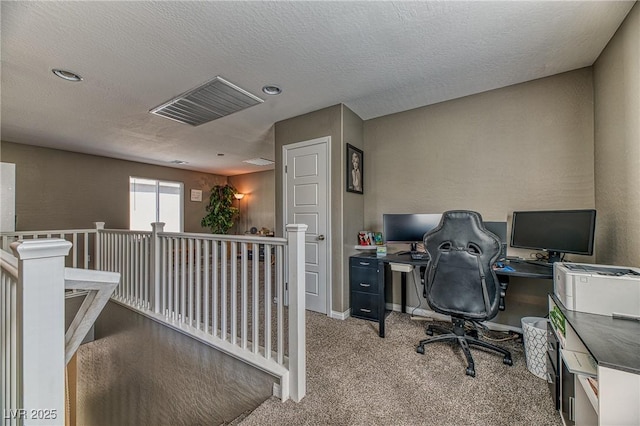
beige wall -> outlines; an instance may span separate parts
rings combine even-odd
[[[347,174],[346,163],[351,160],[346,158],[346,147],[347,143],[364,151],[364,137],[363,133],[364,123],[362,119],[343,104],[343,136],[344,142],[340,152],[342,157],[341,164],[341,192],[343,196],[343,225],[340,238],[343,243],[342,264],[342,312],[347,310],[350,306],[349,265],[348,257],[356,253],[354,247],[357,243],[357,233],[364,229],[365,195],[353,193],[346,191]],[[368,168],[368,154],[363,151],[363,166],[362,170],[365,176],[373,171]],[[370,189],[365,185],[362,190],[366,194]]]
[[[366,161],[364,227],[381,232],[383,213],[439,213],[451,209],[469,209],[479,211],[485,220],[510,221],[513,210],[594,208],[593,88],[591,68],[578,70],[413,110],[370,120],[364,122],[365,157]],[[517,326],[522,315],[545,315],[546,293],[553,290],[549,281],[514,279],[507,294],[507,308],[495,321]],[[408,288],[408,305],[416,306],[425,300],[416,296],[414,289]],[[530,252],[509,248],[509,255],[528,256]],[[393,302],[399,303],[399,286],[394,285]],[[572,259],[585,260],[591,259],[568,256]]]
[[[185,190],[184,213],[184,232],[209,232],[200,227],[200,221],[205,213],[205,204],[209,190],[213,185],[226,182],[226,177],[109,158],[6,142],[0,144],[0,161],[16,164],[16,200],[17,230],[41,230],[93,228],[93,222],[104,221],[109,229],[129,229],[129,177],[133,176],[182,182]],[[191,189],[203,189],[203,202],[192,202],[189,195]]]
[[[371,189],[365,193],[365,227],[381,231],[382,213],[438,213],[452,209],[469,209],[479,211],[485,220],[506,221],[514,210],[584,208],[594,208],[593,125],[592,77],[590,67],[579,70],[375,119],[364,121],[364,135],[368,172],[365,177],[365,186]]]
[[[275,228],[275,174],[274,170],[267,170],[267,171],[251,173],[229,177],[228,180],[240,193],[244,193],[245,197],[239,202],[240,206],[240,219],[237,228],[239,234],[249,230],[251,227],[255,227],[259,230],[264,227],[273,231]]]
[[[345,154],[345,141],[350,138],[349,143],[356,146],[362,146],[362,138],[358,116],[342,105],[334,106],[279,122],[275,124],[276,168],[276,228],[281,235],[282,229],[282,177],[282,146],[327,136],[331,137],[330,156],[331,180],[330,194],[331,210],[331,251],[332,255],[331,272],[331,310],[341,314],[349,309],[349,284],[345,279],[348,275],[346,259],[350,253],[345,253],[345,247],[354,246],[355,236],[345,235],[360,224],[362,215],[361,196],[345,199],[345,173],[346,167],[343,162]],[[354,216],[350,222],[345,224],[345,209],[347,205],[357,207],[348,213]]]
[[[598,263],[640,267],[640,4],[636,4],[594,65],[595,111],[595,200],[597,211],[597,233],[596,242]]]

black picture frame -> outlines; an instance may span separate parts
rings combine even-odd
[[[363,151],[347,143],[346,146],[346,191],[361,194],[363,194],[364,162]]]

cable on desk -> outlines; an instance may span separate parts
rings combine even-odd
[[[548,254],[546,254],[542,252],[534,252],[536,253],[531,253],[530,256],[531,257],[535,258],[535,260],[548,262],[549,258]],[[565,261],[565,257],[566,255],[565,253],[561,253],[560,261],[563,262]]]
[[[416,267],[414,267],[414,268],[411,275],[412,275],[412,279],[414,283],[414,289],[415,287],[417,297],[419,301],[418,305],[412,309],[411,314],[412,317],[415,316],[414,314],[417,309],[421,307],[422,303],[422,299],[419,294],[418,286],[417,281],[415,276],[416,272]],[[418,265],[418,272],[420,267]],[[429,317],[425,317],[423,318],[427,318]]]

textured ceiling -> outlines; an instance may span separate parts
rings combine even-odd
[[[229,175],[270,169],[241,162],[256,156],[275,160],[273,123],[342,102],[365,120],[592,65],[635,2],[589,1],[553,2],[541,1],[463,2],[443,1],[395,2],[1,2],[1,132],[2,140]],[[195,128],[149,114],[148,110],[215,77],[219,76],[264,99],[264,103]],[[65,82],[52,74],[51,68],[69,69],[85,77],[82,83]],[[284,92],[277,97],[263,95],[260,88],[266,84],[279,84]],[[174,160],[188,161],[186,165],[169,164]]]

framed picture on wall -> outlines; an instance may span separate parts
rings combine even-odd
[[[346,146],[346,158],[347,184],[346,191],[363,194],[363,151],[347,143]]]

